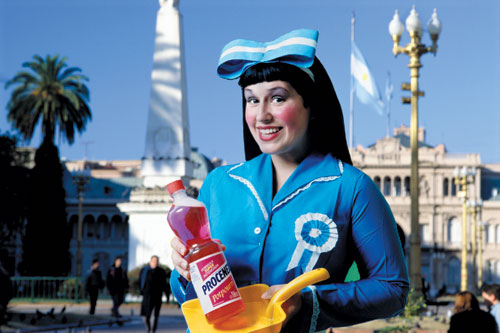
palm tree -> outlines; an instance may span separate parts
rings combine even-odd
[[[74,141],[75,129],[80,133],[84,130],[87,121],[91,119],[91,113],[88,105],[89,97],[88,87],[81,81],[88,81],[87,77],[78,73],[82,70],[77,67],[67,67],[66,58],[59,59],[58,55],[52,57],[48,55],[44,59],[36,54],[33,61],[23,63],[23,67],[30,68],[32,72],[20,71],[12,79],[7,82],[5,87],[16,86],[12,93],[11,98],[7,106],[8,110],[8,119],[28,143],[32,138],[36,126],[40,120],[44,141],[54,143],[57,126],[60,133],[71,145]]]
[[[66,58],[59,59],[57,55],[52,57],[48,55],[44,58],[34,55],[33,60],[22,65],[32,71],[21,71],[6,83],[6,88],[14,86],[8,105],[8,119],[28,143],[32,139],[35,128],[40,122],[43,136],[43,140],[35,155],[35,166],[30,172],[30,194],[27,221],[23,235],[23,257],[19,269],[23,275],[54,276],[66,275],[70,267],[69,236],[66,214],[65,192],[63,184],[63,167],[60,162],[58,149],[54,143],[56,131],[71,144],[75,141],[75,130],[81,133],[85,128],[86,122],[92,118],[88,104],[89,92],[83,81],[88,81],[87,77],[80,74],[81,70],[76,67],[67,67]]]

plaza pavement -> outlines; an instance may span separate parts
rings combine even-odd
[[[107,325],[92,327],[92,332],[115,332],[140,333],[145,332],[144,324],[140,312],[140,304],[135,303],[131,304],[123,304],[120,308],[120,313],[123,319],[130,319],[121,326],[115,324],[110,327]],[[89,310],[89,306],[88,302],[79,304],[65,303],[21,303],[13,302],[9,304],[9,312],[35,313],[37,309],[43,313],[48,312],[51,308],[55,308],[55,314],[59,313],[66,306],[65,313],[70,313],[87,315]],[[187,326],[180,309],[176,305],[170,304],[163,304],[161,309],[157,333],[186,333]],[[112,304],[110,300],[99,300],[96,309],[96,320],[104,318],[110,318]],[[73,329],[72,332],[87,332],[87,330],[82,328],[77,330]],[[59,332],[66,332],[66,330],[59,330]]]
[[[135,303],[123,304],[120,308],[120,312],[127,321],[121,327],[115,324],[110,327],[106,325],[92,327],[91,331],[96,333],[113,332],[140,333],[145,332],[144,324],[140,315],[140,304]],[[61,309],[65,306],[66,308],[65,312],[84,315],[88,315],[89,306],[88,302],[79,304],[66,303],[20,303],[14,302],[9,305],[9,312],[15,312],[34,313],[37,309],[44,313],[48,312],[51,308],[55,308],[55,313],[60,313]],[[175,304],[163,304],[161,309],[157,333],[182,333],[186,332],[187,327],[181,311]],[[373,324],[366,323],[347,328],[337,328],[332,332],[339,333],[370,333],[374,332]],[[95,319],[111,318],[110,316],[112,304],[110,300],[98,300]],[[438,307],[432,305],[426,309],[432,311],[432,317],[437,315],[442,318],[447,316],[452,307],[452,303],[447,305]],[[425,332],[434,333],[442,333],[448,331],[441,327],[441,329],[421,330],[415,331],[421,333]],[[84,328],[76,330],[74,329],[70,332],[89,332]],[[68,330],[59,330],[59,332],[65,332]],[[14,330],[6,332],[17,332]]]

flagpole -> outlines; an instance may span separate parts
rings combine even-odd
[[[390,136],[390,100],[387,104],[387,123],[386,127],[387,127],[386,133],[386,137],[389,138]]]
[[[350,79],[351,79],[350,100],[350,111],[349,132],[349,145],[352,150],[353,148],[353,119],[354,91],[354,87],[352,73],[351,74]],[[353,10],[352,14],[351,25],[351,41],[354,41],[354,34],[355,14]],[[351,49],[351,53],[352,55],[352,51]],[[351,45],[352,47],[352,42]]]
[[[386,90],[387,108],[387,128],[386,137],[389,138],[390,136],[390,116],[391,104],[392,94],[392,90],[389,92],[387,92],[388,89],[392,89],[391,84],[392,86],[392,81],[390,77],[390,72],[388,72],[388,78],[389,82],[386,86]]]

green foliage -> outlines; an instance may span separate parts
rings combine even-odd
[[[426,304],[423,296],[417,296],[413,288],[411,288],[408,297],[408,302],[404,310],[403,315],[405,319],[411,319],[419,315],[426,308]]]
[[[28,276],[65,276],[69,270],[70,266],[69,241],[69,232],[66,215],[65,191],[63,185],[63,169],[59,159],[59,153],[57,147],[49,141],[44,141],[35,154],[35,166],[32,171],[31,184],[31,205],[23,241],[23,253],[22,262],[19,268],[22,274]]]
[[[401,316],[403,322],[398,325],[386,327],[377,331],[381,333],[407,333],[415,327],[415,320],[426,307],[425,301],[423,296],[417,296],[413,288],[411,288],[408,297],[408,302]]]
[[[83,81],[88,81],[88,78],[78,73],[80,69],[76,67],[67,68],[66,58],[60,59],[57,55],[52,57],[48,55],[44,58],[34,55],[33,61],[24,63],[21,65],[31,71],[24,70],[19,72],[10,80],[6,84],[5,88],[14,87],[8,105],[8,119],[24,138],[27,141],[31,141],[36,125],[41,122],[42,132],[45,140],[53,143],[57,126],[62,135],[71,145],[74,141],[75,129],[80,133],[85,129],[87,121],[91,119],[91,113],[88,105],[89,97],[89,91]]]
[[[0,201],[2,205],[0,212],[0,249],[7,249],[9,243],[15,242],[16,235],[22,233],[29,208],[29,197],[30,189],[29,184],[30,170],[19,164],[19,155],[16,150],[17,142],[16,138],[12,137],[8,135],[0,135],[0,174],[5,176],[0,177]],[[6,254],[0,251],[0,261],[5,265],[7,262]],[[6,269],[12,274],[14,273],[14,267],[7,265]]]
[[[137,267],[134,269],[128,272],[129,286],[129,293],[132,295],[136,295],[134,296],[140,295],[139,278],[140,271],[148,264],[144,264],[144,265]],[[167,274],[167,276],[170,276],[171,270],[168,266],[162,265],[158,265],[165,270]]]
[[[76,293],[77,279],[73,278],[72,279],[68,279],[63,282],[60,286],[58,292],[58,298],[73,299],[75,299]],[[83,284],[81,279],[78,279],[78,298],[81,299],[85,298],[86,296]]]

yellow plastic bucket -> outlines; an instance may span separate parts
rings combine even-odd
[[[189,328],[192,333],[231,332],[250,332],[255,333],[280,332],[284,320],[286,315],[281,306],[284,302],[302,289],[309,285],[325,280],[329,278],[329,274],[327,270],[323,268],[319,268],[306,273],[299,276],[290,282],[281,289],[269,300],[260,298],[262,294],[270,288],[263,283],[240,288],[239,290],[245,305],[245,310],[241,313],[215,325],[208,323],[199,303],[198,299],[193,299],[182,304],[182,311],[187,322]]]

